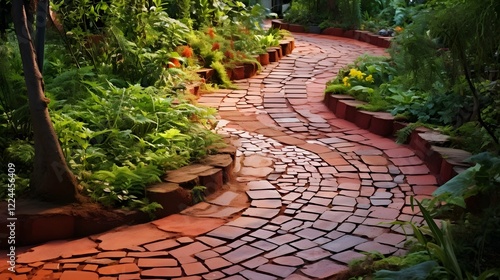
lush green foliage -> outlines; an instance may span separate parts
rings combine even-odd
[[[349,29],[356,29],[360,27],[361,21],[361,0],[342,0],[338,1],[324,0],[306,1],[308,0],[295,0],[292,3],[290,8],[284,13],[284,20],[291,23],[306,25],[318,25],[321,27],[337,26]]]
[[[393,41],[390,50],[391,57],[385,60],[363,57],[343,70],[329,85],[343,85],[346,89],[342,91],[368,103],[363,109],[378,111],[387,111],[410,122],[416,122],[441,126],[450,126],[456,129],[450,131],[451,135],[457,138],[455,142],[476,153],[485,150],[498,151],[500,134],[499,112],[500,92],[497,73],[500,66],[498,58],[498,15],[499,1],[449,1],[432,1],[424,5],[418,5],[418,13],[414,13],[404,29]],[[373,82],[366,81],[370,74],[373,78]],[[375,75],[383,75],[386,79],[379,79]],[[373,67],[377,68],[374,74]]]
[[[441,186],[433,195],[442,196],[441,199],[446,199],[447,204],[454,204],[464,208],[466,207],[465,200],[470,197],[479,195],[483,195],[492,200],[479,206],[486,208],[490,207],[500,196],[500,190],[499,186],[500,182],[500,158],[496,157],[489,153],[483,153],[470,157],[467,162],[476,164],[472,167],[459,174]]]
[[[103,200],[103,193],[110,190],[119,193],[124,191],[135,196],[140,196],[141,190],[146,184],[158,181],[164,170],[178,168],[207,154],[207,148],[217,139],[207,129],[211,128],[210,118],[213,111],[195,107],[185,101],[179,104],[173,104],[174,98],[168,91],[152,87],[144,88],[138,85],[121,88],[112,84],[89,80],[94,74],[87,71],[85,80],[79,80],[81,92],[78,100],[65,100],[65,83],[61,81],[47,86],[47,93],[53,100],[51,107],[51,115],[64,152],[71,167],[77,177],[93,196]],[[80,73],[90,69],[84,68],[76,71]]]
[[[419,14],[424,6],[419,4],[426,1],[389,0],[379,0],[369,4],[365,4],[363,11],[362,29],[368,30],[377,33],[382,29],[399,31],[408,24],[413,21],[413,16]]]
[[[421,202],[412,199],[412,207],[416,203],[425,223],[419,226],[412,222],[394,222],[394,224],[411,226],[414,238],[414,242],[409,249],[410,254],[400,257],[385,257],[379,254],[372,253],[365,259],[351,264],[353,274],[359,275],[374,274],[374,279],[410,279],[410,275],[416,279],[497,279],[500,275],[500,264],[498,255],[499,247],[497,239],[500,234],[500,206],[498,202],[500,198],[500,158],[490,153],[483,153],[471,157],[469,161],[476,164],[440,187],[433,193],[434,199],[426,199]]]
[[[29,175],[32,170],[32,161],[34,157],[34,151],[33,144],[31,140],[32,136],[24,77],[21,75],[22,71],[22,66],[20,56],[15,44],[10,41],[0,46],[0,81],[0,148],[3,152],[0,162],[4,167],[9,163],[14,163],[16,170],[16,183],[17,191],[23,192],[28,188],[29,180]],[[0,188],[0,198],[6,198],[6,183],[4,187]],[[0,174],[1,182],[7,182],[7,173]]]
[[[436,81],[432,92],[426,90],[416,84],[410,84],[409,76],[403,76],[394,60],[382,57],[376,57],[362,56],[353,64],[341,70],[336,78],[328,83],[327,87],[331,87],[335,85],[342,85],[346,90],[344,92],[355,97],[355,98],[369,103],[361,108],[372,111],[388,111],[411,122],[419,122],[444,125],[449,125],[454,123],[455,117],[464,104],[460,95],[445,92],[442,84]]]
[[[336,1],[328,0],[317,0],[313,1],[303,0],[294,0],[290,8],[284,13],[284,19],[286,22],[306,25],[318,25],[322,28],[333,27],[340,27],[346,29],[362,29],[371,31],[377,33],[382,29],[396,29],[397,32],[404,26],[412,21],[412,16],[420,11],[423,1],[393,0],[340,0]]]
[[[76,176],[84,193],[105,205],[114,207],[127,206],[151,212],[159,205],[149,203],[144,197],[144,186],[159,181],[165,171],[186,165],[207,155],[220,143],[220,138],[211,131],[215,125],[214,110],[195,106],[186,89],[191,83],[203,82],[195,72],[199,67],[217,67],[222,86],[232,87],[225,70],[232,64],[249,60],[265,47],[277,43],[281,35],[275,30],[265,32],[259,23],[266,13],[260,5],[248,7],[240,2],[223,0],[215,1],[132,1],[119,0],[111,2],[99,1],[57,1],[50,4],[58,16],[53,29],[49,30],[44,67],[45,93],[51,100],[49,107],[51,117],[69,166]],[[11,34],[0,45],[0,60],[7,62],[0,65],[0,116],[3,121],[0,127],[0,147],[4,152],[1,163],[15,162],[19,195],[28,186],[34,152],[21,63],[15,37]],[[203,188],[199,187],[196,198],[202,199]],[[0,197],[6,197],[2,189]],[[214,43],[221,46],[215,50]]]

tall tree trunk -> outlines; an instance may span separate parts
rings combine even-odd
[[[41,74],[43,74],[43,68],[45,40],[47,20],[48,15],[49,11],[49,0],[38,0],[36,14],[36,25],[35,46],[35,50],[37,62],[38,67]]]
[[[34,172],[31,176],[30,184],[32,189],[37,196],[48,200],[62,202],[75,202],[79,196],[77,189],[78,184],[74,176],[66,164],[65,159],[49,115],[47,105],[49,101],[44,95],[43,83],[43,79],[37,65],[35,51],[29,30],[26,12],[23,4],[23,0],[12,0],[12,14],[14,25],[18,40],[27,90],[29,106],[33,128],[35,147]]]

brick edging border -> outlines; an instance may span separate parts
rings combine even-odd
[[[16,246],[28,246],[58,240],[80,238],[105,232],[121,226],[127,226],[144,223],[151,220],[148,215],[138,210],[109,209],[109,216],[103,217],[93,214],[91,209],[87,212],[80,211],[78,215],[72,214],[70,210],[77,206],[71,204],[61,205],[40,202],[33,210],[28,210],[24,213],[17,213],[18,221],[16,229]],[[231,180],[236,156],[236,148],[229,143],[227,138],[227,147],[218,149],[217,154],[207,156],[198,163],[186,166],[173,171],[167,171],[159,184],[146,186],[146,195],[150,202],[158,202],[164,209],[159,209],[155,212],[156,216],[155,220],[171,215],[180,213],[184,209],[194,205],[189,189],[197,185],[207,186],[207,194],[215,193]],[[0,251],[8,248],[7,235],[0,235]],[[26,199],[17,201],[25,210],[36,202]],[[8,222],[0,222],[1,227],[6,228]],[[189,174],[182,178],[178,173]],[[0,202],[1,206],[6,206],[6,202]],[[105,207],[101,207],[102,211],[106,211]]]
[[[443,184],[470,166],[465,160],[472,155],[468,152],[457,149],[442,147],[438,145],[447,142],[448,137],[439,133],[426,128],[417,128],[412,133],[406,143],[414,150],[416,155],[426,164],[432,174],[436,177],[438,184]],[[400,129],[406,127],[407,123],[396,120],[390,113],[384,112],[371,112],[358,109],[360,105],[365,104],[365,102],[355,100],[352,96],[326,93],[323,102],[338,118],[347,120],[355,124],[359,127],[377,135],[390,138],[394,138],[394,133]]]
[[[377,35],[372,33],[368,31],[358,30],[346,30],[339,28],[330,27],[322,30],[319,34],[349,38],[353,39],[384,48],[389,48],[391,44],[392,37],[386,37]],[[304,33],[317,33],[315,29],[308,30],[310,29],[305,26],[294,24],[285,23],[278,19],[276,19],[271,21],[271,26],[274,28],[287,30],[291,32]]]

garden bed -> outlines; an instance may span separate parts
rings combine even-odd
[[[17,199],[16,245],[21,246],[31,245],[59,239],[68,239],[81,237],[99,233],[121,226],[143,223],[151,219],[147,214],[138,210],[114,209],[109,209],[97,203],[89,203],[61,205],[30,199]],[[174,171],[167,171],[161,183],[146,187],[146,195],[150,202],[158,202],[164,209],[157,209],[153,214],[156,219],[178,213],[197,202],[193,195],[202,195],[193,193],[193,188],[200,186],[206,187],[203,196],[212,194],[221,190],[223,186],[231,180],[236,150],[232,145],[218,150],[217,154],[206,157],[198,163],[186,166]],[[7,249],[8,232],[0,236],[1,249]],[[1,227],[7,229],[7,213],[1,213],[2,220]],[[7,209],[6,201],[1,201],[0,205]]]
[[[407,142],[411,148],[415,150],[417,156],[423,160],[437,179],[439,184],[443,184],[467,168],[469,164],[463,162],[472,155],[468,152],[457,149],[443,147],[448,141],[448,137],[426,128],[417,128],[411,134]],[[325,93],[324,104],[339,118],[344,119],[354,123],[361,128],[366,129],[375,134],[386,137],[393,137],[396,131],[405,127],[407,124],[399,121],[389,113],[383,112],[374,112],[364,111],[356,107],[367,103],[355,100],[352,96]]]
[[[371,44],[377,46],[381,47],[386,48],[390,47],[392,37],[386,37],[377,35],[372,33],[368,31],[356,30],[347,30],[340,28],[329,27],[325,29],[321,30],[320,34],[333,36],[342,37],[353,39]],[[295,24],[291,24],[285,23],[280,20],[272,20],[272,27],[274,28],[287,30],[291,32],[306,33],[312,33],[317,34],[316,29],[306,27],[301,25]]]

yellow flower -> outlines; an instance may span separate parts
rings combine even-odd
[[[371,74],[369,75],[364,79],[368,82],[369,82],[373,83],[374,81],[373,77]]]
[[[349,77],[345,76],[347,77],[344,77],[342,81],[343,81],[344,86],[345,86],[349,87],[350,85],[349,81]]]
[[[359,80],[363,80],[363,76],[367,75],[366,74],[356,69],[352,68],[351,70],[350,68],[349,76],[353,77]]]

